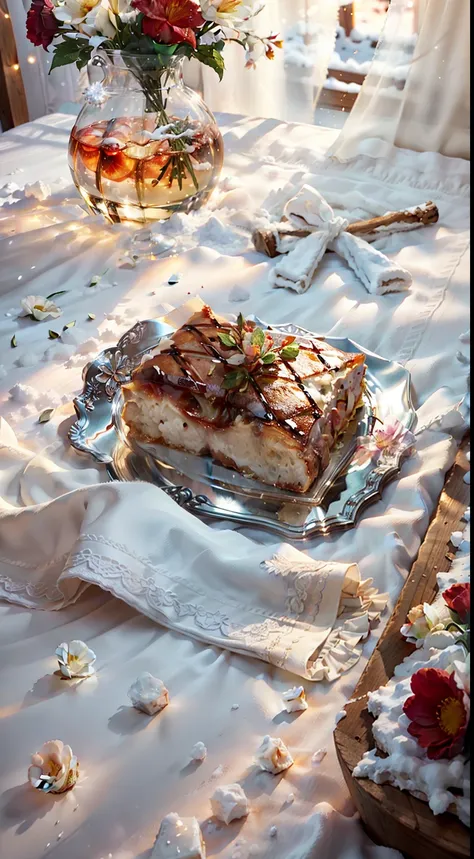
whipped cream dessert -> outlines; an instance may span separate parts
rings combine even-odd
[[[218,819],[228,824],[235,819],[239,819],[248,815],[250,810],[248,799],[243,789],[240,784],[236,783],[218,787],[211,798],[211,804],[213,815]]]
[[[170,813],[162,820],[150,859],[187,859],[206,859],[206,850],[200,827],[196,817],[182,817],[176,813]]]
[[[266,735],[256,753],[255,760],[260,768],[273,774],[279,774],[293,765],[294,761],[289,751],[286,746],[280,738],[274,738]]]
[[[345,353],[316,338],[288,336],[270,329],[264,331],[240,316],[235,325],[216,315],[206,304],[170,337],[163,340],[133,373],[131,382],[122,388],[125,400],[122,417],[132,436],[147,442],[155,442],[196,455],[209,455],[219,463],[265,483],[298,492],[305,492],[329,462],[329,454],[337,438],[346,428],[361,402],[366,358],[362,353]]]
[[[169,694],[163,682],[152,675],[148,672],[143,672],[132,685],[128,691],[128,695],[134,707],[149,715],[154,715],[159,712],[167,706],[169,702]]]

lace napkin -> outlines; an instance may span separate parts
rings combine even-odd
[[[361,582],[357,565],[317,561],[288,545],[260,546],[235,531],[216,531],[177,505],[163,491],[150,484],[113,482],[87,485],[91,470],[74,472],[41,455],[35,455],[19,445],[11,428],[0,418],[0,594],[4,599],[30,608],[59,609],[75,601],[89,584],[99,585],[160,624],[207,643],[264,660],[311,680],[334,679],[359,659],[362,641],[386,604],[386,596],[373,591],[370,582]]]
[[[282,254],[270,274],[270,281],[274,287],[286,287],[300,293],[305,292],[311,284],[315,271],[327,249],[332,250],[344,258],[369,293],[380,295],[387,293],[407,290],[413,281],[410,274],[364,240],[345,231],[349,221],[336,214],[328,203],[314,188],[306,184],[285,204],[283,213],[286,219],[280,226],[311,230],[310,234],[303,238],[284,236],[278,241],[277,247]]]

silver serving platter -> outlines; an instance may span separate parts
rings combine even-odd
[[[294,493],[264,484],[217,464],[209,457],[198,457],[157,444],[144,443],[129,437],[121,419],[123,400],[121,386],[129,380],[133,370],[163,336],[168,336],[176,329],[164,320],[150,320],[138,322],[122,336],[117,345],[103,352],[83,370],[84,390],[74,401],[78,420],[70,427],[69,438],[73,447],[104,464],[111,479],[122,481],[145,480],[160,487],[184,508],[202,517],[236,522],[243,526],[263,528],[291,540],[325,536],[338,529],[353,527],[360,513],[367,505],[380,499],[383,487],[399,473],[403,452],[390,457],[371,456],[362,461],[356,451],[358,439],[371,433],[376,418],[383,420],[389,415],[395,415],[410,431],[415,427],[416,417],[411,398],[410,374],[399,364],[380,357],[347,338],[322,337],[292,323],[270,326],[256,317],[259,326],[288,334],[317,337],[344,351],[365,353],[367,366],[365,391],[362,406],[333,451],[328,467],[306,494]]]

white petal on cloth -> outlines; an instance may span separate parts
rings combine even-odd
[[[74,478],[63,472],[52,482],[53,464],[44,457],[32,457],[24,470],[25,459],[10,428],[3,420],[0,426],[0,498],[11,497],[11,486],[17,486],[16,504],[0,502],[0,595],[9,601],[33,608],[59,609],[75,601],[89,584],[99,585],[160,624],[210,644],[270,662],[308,679],[335,678],[360,657],[360,642],[368,634],[374,594],[365,593],[350,611],[340,600],[357,595],[361,577],[355,564],[317,561],[288,546],[260,546],[235,531],[215,531],[183,509],[152,484],[115,482],[75,488]],[[341,642],[330,660],[318,656],[334,630]],[[34,502],[23,506],[22,497]]]
[[[413,280],[408,271],[395,264],[385,255],[373,247],[365,240],[345,232],[348,221],[337,215],[318,191],[309,185],[304,184],[297,193],[285,203],[283,211],[286,220],[278,226],[310,229],[312,234],[304,238],[296,239],[288,235],[277,239],[277,248],[284,256],[279,259],[270,274],[270,281],[274,287],[284,287],[292,289],[299,293],[305,292],[311,284],[315,272],[326,250],[332,250],[345,260],[369,293],[380,295],[390,292],[399,292],[409,289]]]

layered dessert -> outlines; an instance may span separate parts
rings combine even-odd
[[[297,492],[305,492],[329,462],[329,454],[337,438],[346,428],[361,401],[366,357],[360,353],[345,353],[316,338],[288,336],[270,329],[263,330],[240,315],[235,325],[215,315],[208,306],[204,306],[169,338],[162,339],[156,348],[133,373],[131,382],[123,387],[125,401],[123,419],[131,434],[142,441],[155,442],[196,455],[209,455],[223,465],[268,484]]]

